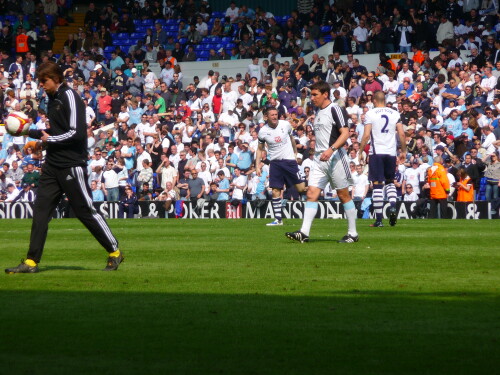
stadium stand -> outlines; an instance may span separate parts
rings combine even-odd
[[[53,29],[60,20],[71,14],[71,3],[60,9],[43,3],[19,2],[19,9],[1,10],[0,111],[2,118],[12,111],[22,111],[29,115],[31,126],[41,129],[47,128],[45,93],[37,86],[36,67],[43,61],[56,60],[63,68],[68,84],[76,90],[87,105],[89,175],[96,191],[106,191],[106,182],[102,179],[104,160],[113,160],[115,173],[120,176],[120,192],[130,185],[141,200],[199,200],[185,187],[192,183],[191,173],[196,170],[208,201],[215,193],[221,201],[232,201],[233,187],[227,193],[225,186],[234,178],[234,168],[240,167],[246,180],[244,200],[269,199],[268,168],[263,176],[256,176],[253,162],[258,141],[258,132],[265,122],[265,109],[277,107],[281,118],[290,121],[299,151],[297,159],[303,179],[307,181],[314,152],[314,109],[311,104],[309,85],[322,80],[331,84],[331,101],[346,109],[349,116],[350,136],[345,146],[355,178],[365,113],[372,107],[372,92],[384,90],[389,105],[399,110],[406,134],[408,154],[399,156],[396,182],[399,200],[414,201],[428,199],[427,169],[432,166],[434,157],[442,155],[452,186],[449,199],[454,200],[461,185],[461,169],[465,170],[476,200],[498,201],[500,181],[499,147],[500,75],[500,22],[495,3],[486,9],[470,9],[453,1],[432,3],[416,1],[401,11],[394,2],[371,2],[361,9],[358,2],[350,9],[324,1],[298,1],[296,9],[286,15],[274,15],[259,7],[231,3],[226,10],[212,10],[207,0],[195,7],[194,2],[131,2],[116,9],[111,3],[100,10],[91,2],[78,32],[66,41],[61,54],[53,54]],[[4,134],[1,153],[0,190],[5,193],[10,183],[22,190],[27,183],[36,191],[36,177],[44,155],[24,145],[31,140]],[[248,59],[248,66],[235,77],[210,69],[200,70],[192,82],[183,82],[182,66],[183,62],[232,61]],[[368,69],[359,62],[367,53],[377,57],[378,66]],[[305,198],[292,189],[286,189],[283,200],[301,200]],[[336,200],[335,190],[324,191],[323,200]],[[367,193],[360,197],[359,207],[372,194],[369,180]],[[320,47],[328,48],[329,53],[314,53]],[[368,174],[368,167],[363,162],[362,175]],[[360,191],[360,186],[353,186],[353,193]],[[4,193],[1,201],[10,201]]]

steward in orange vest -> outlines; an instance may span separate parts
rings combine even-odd
[[[467,174],[465,168],[461,168],[458,172],[460,179],[457,185],[457,202],[474,202],[474,185],[470,178]]]
[[[450,190],[450,185],[446,169],[442,166],[443,159],[438,155],[434,160],[434,165],[427,170],[427,180],[430,190],[431,206],[431,210],[429,214],[429,218],[436,218],[436,205],[439,205],[440,211],[440,217],[443,219],[447,218],[447,200]]]
[[[19,34],[16,36],[15,43],[16,53],[24,56],[25,53],[29,51],[29,39],[30,37],[25,34],[25,30],[21,29]]]

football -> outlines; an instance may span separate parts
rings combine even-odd
[[[27,135],[29,130],[30,124],[29,126],[28,117],[24,113],[15,111],[17,112],[11,112],[7,117],[5,123],[5,128],[8,133],[15,136]]]

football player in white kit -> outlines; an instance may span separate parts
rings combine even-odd
[[[349,136],[348,115],[344,108],[332,103],[329,98],[330,88],[327,82],[317,82],[311,86],[311,100],[317,110],[314,122],[314,127],[316,142],[314,161],[310,174],[303,223],[300,231],[285,233],[288,238],[301,242],[308,242],[311,225],[318,209],[318,201],[321,192],[329,182],[336,191],[343,205],[348,224],[348,233],[338,243],[353,243],[359,240],[356,228],[356,221],[357,211],[348,189],[353,183],[346,152],[343,147]]]
[[[258,136],[258,146],[256,156],[256,174],[261,177],[261,167],[260,169],[261,154],[267,143],[268,149],[268,155],[270,160],[269,185],[272,189],[272,206],[275,219],[272,223],[268,223],[267,226],[283,226],[282,217],[281,193],[285,184],[289,188],[294,184],[300,194],[305,191],[305,182],[301,180],[297,160],[296,162],[297,149],[295,141],[292,135],[292,127],[288,121],[283,120],[279,120],[278,110],[275,108],[269,108],[266,113],[267,119],[267,123],[260,130]]]
[[[399,138],[403,154],[406,154],[406,143],[404,131],[399,112],[393,109],[386,107],[385,98],[385,94],[381,91],[374,93],[374,108],[367,112],[365,118],[365,130],[361,141],[359,153],[359,159],[361,162],[364,148],[371,138],[369,157],[369,179],[373,184],[373,193],[372,197],[376,220],[372,227],[383,227],[382,221],[383,213],[384,185],[385,183],[386,194],[390,204],[389,215],[389,221],[391,226],[395,226],[397,219],[397,213],[396,209],[397,193],[394,183],[396,166],[397,145],[396,138],[396,132]]]

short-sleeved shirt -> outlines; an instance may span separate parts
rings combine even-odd
[[[268,158],[271,160],[295,160],[295,157],[293,147],[291,143],[290,135],[292,131],[292,128],[289,122],[284,120],[279,120],[278,124],[275,129],[267,124],[262,127],[258,135],[258,139],[261,144],[267,143],[268,147]]]
[[[203,179],[199,178],[195,178],[197,179],[189,179],[188,182],[190,193],[190,197],[195,197],[201,193],[204,183]]]
[[[155,106],[158,105],[160,105],[161,106],[157,109],[158,113],[165,113],[166,111],[166,104],[164,98],[160,96],[155,102]]]
[[[347,113],[345,109],[340,107],[337,104],[331,103],[324,108],[317,111],[314,122],[314,128],[316,140],[316,145],[315,150],[317,154],[325,151],[340,137],[340,129],[348,126]]]
[[[218,188],[222,190],[229,189],[230,185],[229,180],[226,178],[219,182],[219,184]],[[220,192],[218,196],[217,200],[222,201],[224,201],[229,200],[229,196],[228,192]]]
[[[370,110],[366,113],[366,117],[365,124],[372,124],[371,136],[370,155],[377,154],[384,154],[394,156],[396,156],[397,149],[396,134],[396,126],[400,121],[400,116],[399,112],[393,109],[385,107],[378,107]]]

